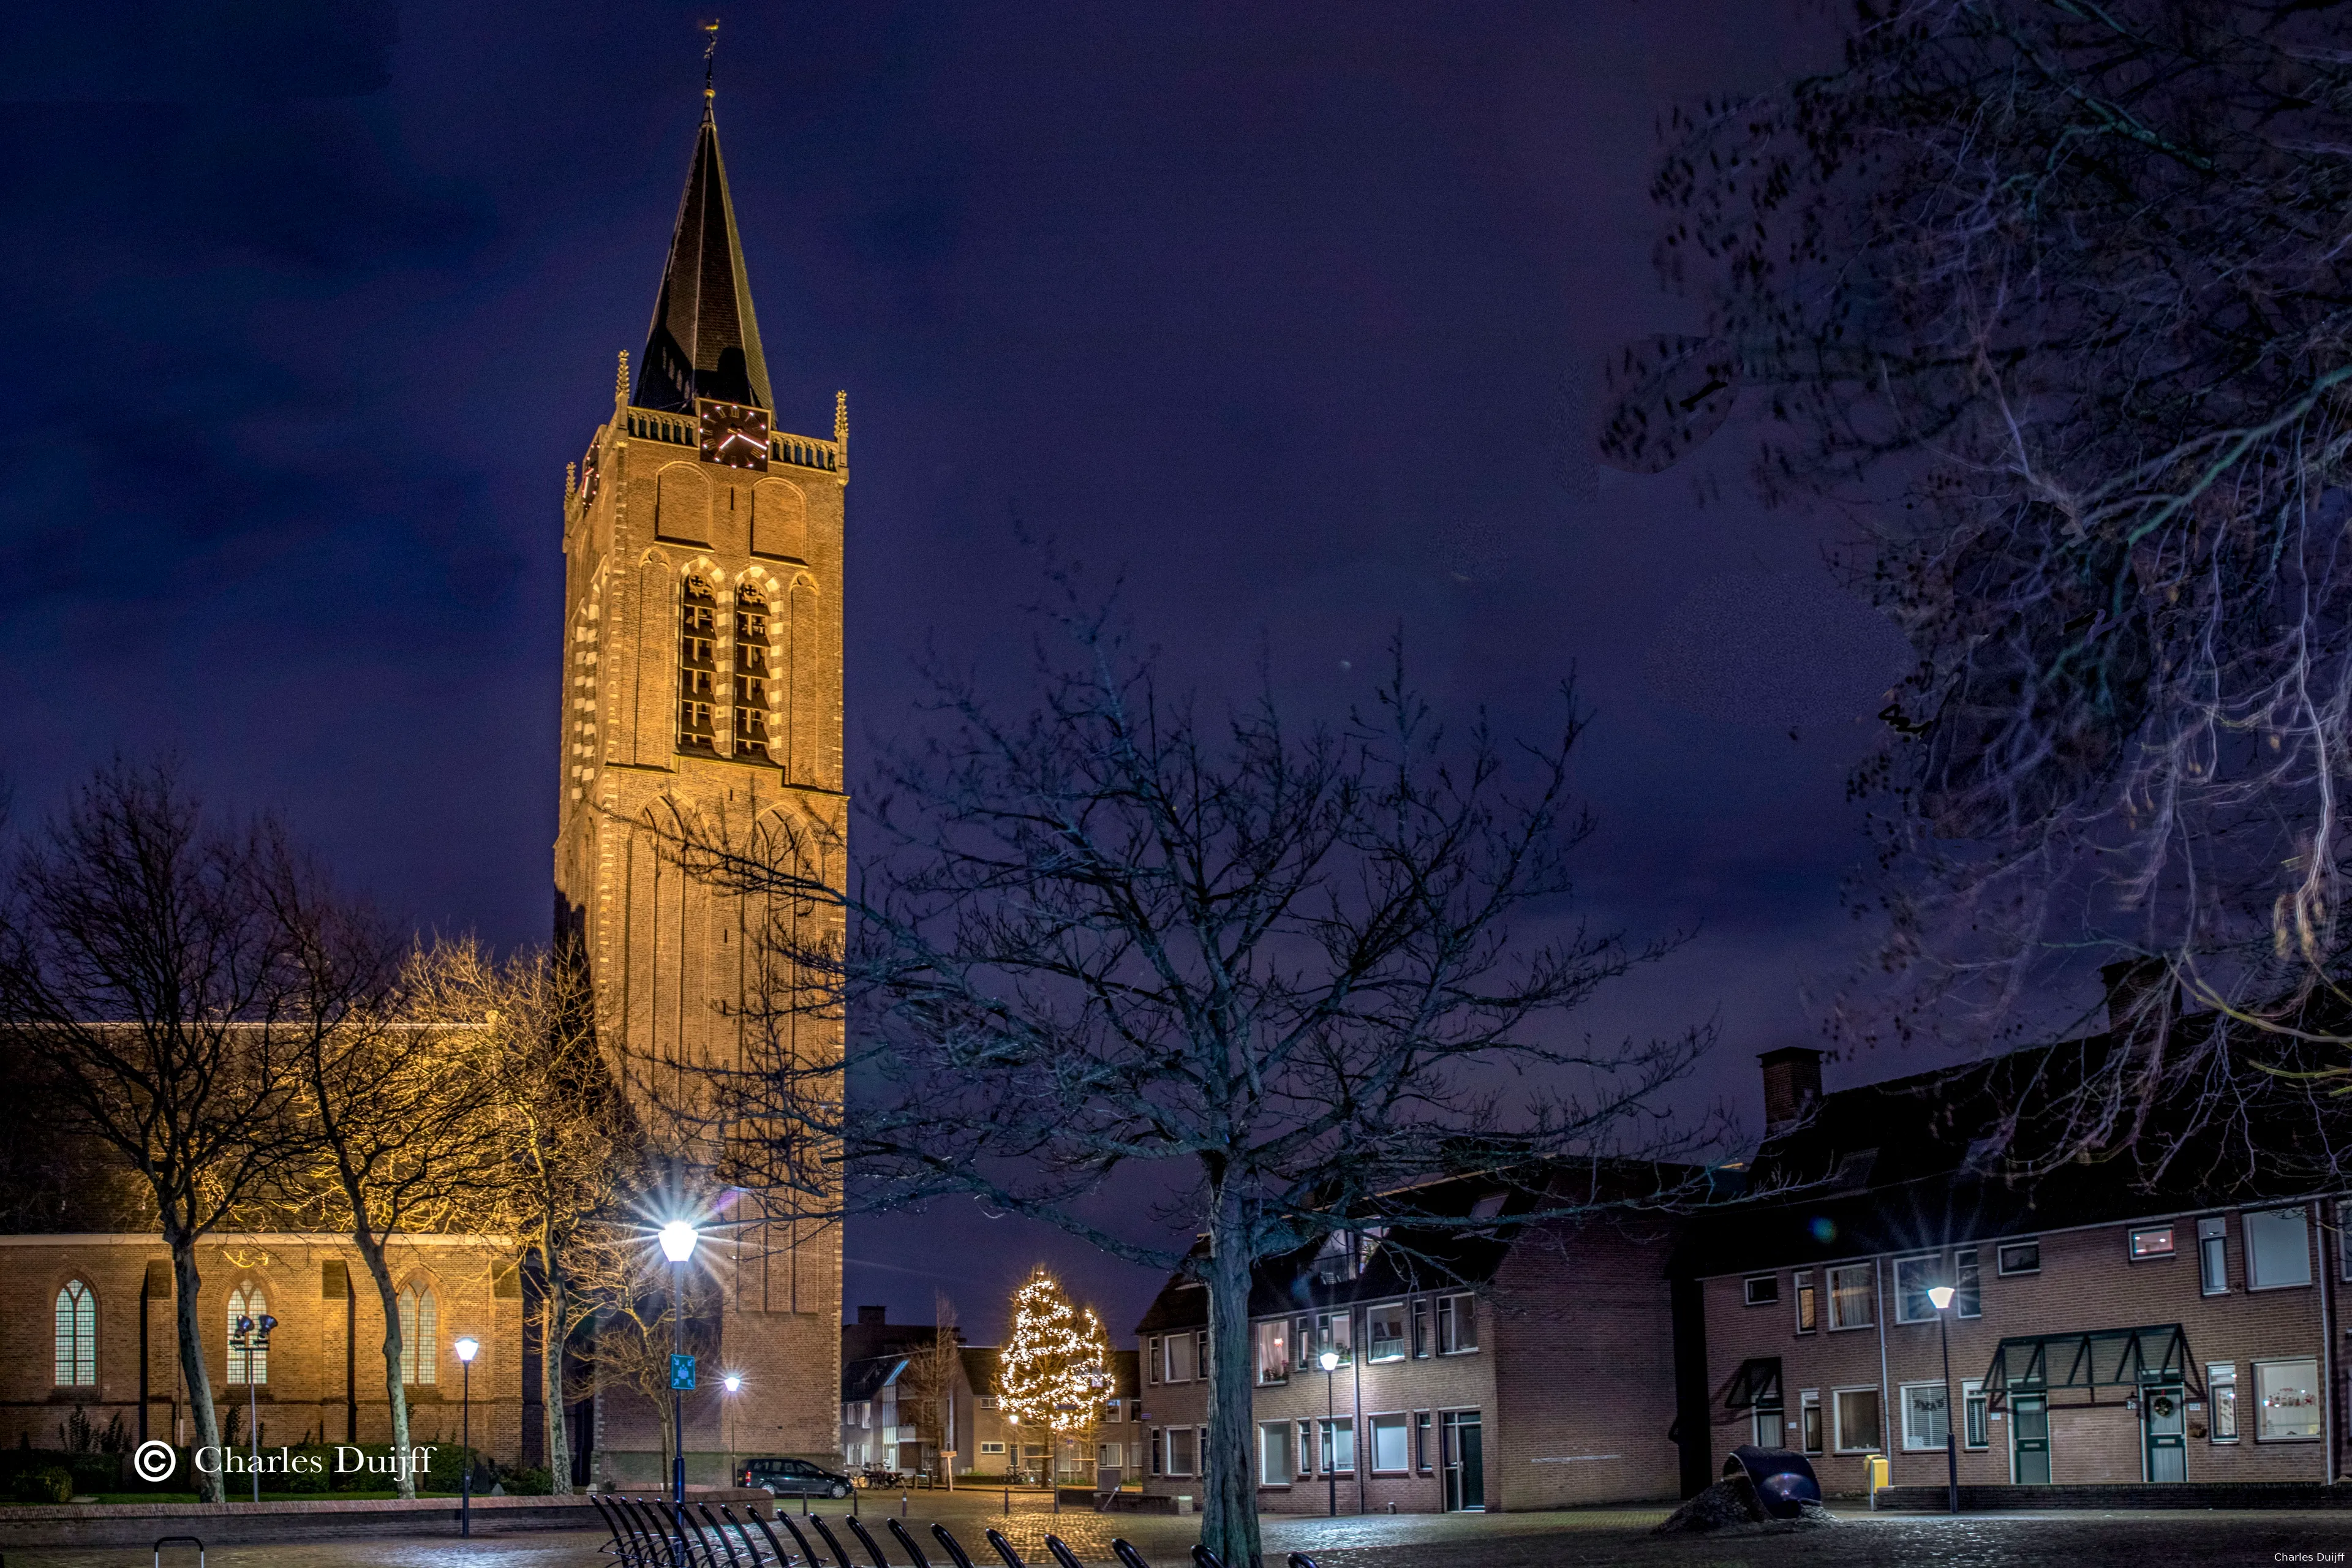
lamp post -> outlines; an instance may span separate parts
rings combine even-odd
[[[1956,1289],[1949,1284],[1929,1288],[1927,1296],[1937,1315],[1942,1352],[1944,1390],[1946,1396],[1948,1476],[1948,1511],[1956,1515],[1958,1510],[1957,1470],[1957,1428],[1955,1417],[1958,1414],[1954,1399],[1949,1363],[1948,1331],[1948,1310],[1956,1299]]]
[[[1336,1517],[1336,1415],[1334,1374],[1340,1359],[1336,1350],[1327,1347],[1319,1352],[1318,1364],[1327,1375],[1327,1416],[1323,1439],[1324,1452],[1317,1457],[1324,1467],[1327,1478],[1328,1516]]]
[[[470,1484],[473,1456],[470,1445],[470,1366],[480,1347],[478,1342],[468,1336],[457,1340],[452,1347],[461,1363],[461,1447],[464,1456],[461,1476],[461,1537],[470,1537]]]
[[[246,1352],[245,1372],[248,1391],[248,1438],[253,1464],[252,1476],[253,1501],[260,1502],[260,1467],[258,1455],[257,1394],[254,1373],[257,1355],[266,1357],[270,1333],[278,1323],[274,1316],[264,1313],[257,1322],[250,1316],[239,1316],[231,1343]],[[266,1359],[260,1364],[266,1368]]]
[[[685,1309],[683,1280],[685,1268],[699,1237],[692,1224],[681,1219],[667,1223],[657,1235],[661,1249],[672,1267],[673,1287],[672,1309],[673,1323],[672,1378],[674,1456],[672,1483],[674,1517],[682,1542],[685,1525],[683,1508],[685,1479],[682,1393],[679,1367],[683,1356],[682,1330]]]
[[[728,1453],[727,1482],[730,1487],[737,1484],[735,1447],[732,1440],[734,1407],[731,1396],[723,1407],[722,1417],[728,1427],[725,1438]],[[740,1391],[743,1380],[740,1373],[730,1373],[723,1378],[723,1387],[726,1394],[732,1396]]]

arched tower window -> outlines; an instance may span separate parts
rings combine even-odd
[[[699,577],[688,577],[682,585],[679,655],[679,720],[677,749],[682,752],[714,752],[713,705],[717,700],[717,606],[709,583]]]
[[[231,1293],[227,1305],[226,1382],[231,1384],[268,1385],[268,1349],[259,1343],[260,1323],[268,1312],[265,1292],[258,1283],[242,1286]],[[238,1326],[243,1319],[250,1319],[255,1326],[250,1335],[240,1335]]]
[[[405,1384],[432,1384],[437,1383],[437,1306],[431,1288],[412,1282],[401,1291],[398,1300],[402,1340],[401,1379]]]
[[[69,1280],[58,1292],[55,1302],[56,1350],[55,1383],[61,1387],[90,1386],[96,1384],[96,1311],[93,1293],[81,1280]]]
[[[735,756],[769,760],[767,717],[769,670],[768,605],[758,586],[745,582],[737,588],[734,631],[733,752]]]

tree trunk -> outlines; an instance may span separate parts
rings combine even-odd
[[[1202,1456],[1203,1503],[1202,1542],[1228,1568],[1260,1568],[1261,1553],[1251,1452],[1254,1431],[1251,1379],[1249,1300],[1252,1263],[1237,1198],[1222,1193],[1213,1200],[1206,1282],[1210,1321],[1210,1403]]]
[[[541,1386],[551,1496],[572,1496],[572,1465],[568,1426],[568,1402],[563,1382],[564,1351],[568,1323],[568,1296],[561,1271],[560,1253],[555,1243],[543,1235],[538,1244],[542,1273]]]
[[[409,1414],[402,1377],[403,1338],[397,1291],[388,1269],[383,1240],[361,1230],[352,1236],[377,1289],[384,1318],[383,1354],[398,1497],[410,1500],[417,1496],[414,1469],[406,1461],[411,1450]]]
[[[195,1258],[194,1237],[176,1230],[168,1236],[174,1275],[176,1324],[180,1365],[195,1423],[195,1451],[209,1449],[218,1458],[222,1447],[217,1415],[205,1355],[200,1314],[200,1277]],[[199,1500],[217,1504],[225,1500],[224,1479],[216,1470],[209,1475],[197,1464],[194,1476]]]

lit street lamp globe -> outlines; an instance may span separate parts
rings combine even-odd
[[[686,1262],[694,1251],[698,1237],[697,1230],[690,1223],[681,1219],[667,1223],[658,1233],[659,1245],[666,1258],[674,1264]]]
[[[1318,1363],[1321,1369],[1328,1373],[1333,1372],[1339,1363],[1339,1356],[1335,1350],[1326,1349],[1318,1355]]]
[[[1927,1293],[1933,1307],[1939,1311],[1948,1309],[1956,1295],[1955,1288],[1948,1285],[1940,1285],[1930,1288]]]
[[[479,1342],[471,1337],[464,1337],[456,1341],[452,1348],[457,1356],[462,1363],[469,1363],[477,1355],[480,1348]]]

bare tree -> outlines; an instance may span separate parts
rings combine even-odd
[[[196,1246],[257,1201],[273,1176],[308,1145],[300,1070],[317,1000],[297,955],[297,935],[279,920],[270,889],[317,881],[267,819],[236,830],[205,826],[200,807],[165,767],[114,763],[84,784],[62,816],[33,836],[15,862],[0,912],[0,1017],[9,1027],[16,1058],[69,1114],[77,1130],[110,1149],[143,1180],[173,1263],[179,1363],[201,1446],[218,1447],[220,1430],[204,1344]],[[221,1500],[220,1478],[199,1473],[198,1489],[206,1500]]]
[[[1161,694],[1101,615],[1072,608],[1042,658],[1036,709],[1003,716],[964,679],[939,678],[935,739],[887,760],[867,828],[879,843],[852,895],[806,868],[843,863],[837,841],[747,855],[719,823],[691,827],[674,851],[693,872],[765,908],[764,943],[777,983],[745,1070],[715,1074],[731,1139],[760,1181],[791,1185],[812,1210],[837,1204],[836,1172],[847,1169],[851,1204],[903,1204],[958,1193],[1045,1220],[1136,1264],[1183,1270],[1207,1286],[1214,1348],[1202,1540],[1228,1563],[1257,1561],[1247,1302],[1253,1264],[1381,1211],[1390,1192],[1424,1173],[1561,1153],[1591,1157],[1676,1146],[1655,1102],[1700,1059],[1704,1031],[1651,1044],[1598,1045],[1562,1028],[1564,1015],[1664,946],[1635,947],[1567,919],[1568,853],[1589,829],[1568,793],[1569,763],[1585,724],[1570,696],[1548,743],[1513,750],[1478,728],[1453,742],[1398,678],[1344,730],[1289,731],[1268,699],[1213,722]],[[1111,1176],[1139,1166],[1174,1188],[1185,1243],[1106,1229],[1080,1204]],[[786,1034],[813,1014],[851,1027]],[[1517,919],[1543,921],[1545,938],[1517,938]]]
[[[2082,1021],[2033,1016],[2041,987],[2099,958],[2146,961],[2108,1051],[2085,1058],[2047,1123],[2011,1149],[2026,1170],[2137,1143],[2158,1106],[2186,1097],[2243,1133],[2280,1085],[2258,1065],[2312,1065],[2315,1042],[2341,1067],[2346,842],[2342,802],[2352,760],[2352,45],[2345,6],[2276,0],[1904,0],[1856,7],[1840,68],[1675,117],[1655,192],[1670,216],[1661,261],[1709,307],[1706,334],[1639,343],[1620,357],[1604,453],[1623,467],[1663,468],[1705,440],[1745,388],[1766,419],[1755,476],[1767,494],[1847,505],[1859,525],[1853,579],[1908,633],[1919,659],[1883,711],[1885,742],[1853,782],[1878,806],[1875,871],[1858,889],[1888,921],[1882,964],[1906,978],[1895,1004],[1846,1012],[1841,1027],[1867,1039],[1951,1027],[1979,1041],[2048,1037]]]
[[[953,1465],[948,1452],[955,1443],[952,1403],[962,1380],[961,1361],[963,1340],[952,1302],[943,1294],[936,1294],[933,1332],[907,1352],[907,1365],[898,1376],[900,1411],[913,1411],[913,1423],[924,1440],[934,1443],[941,1454],[941,1479],[952,1489]]]
[[[682,1295],[643,1226],[625,1220],[602,1220],[577,1229],[565,1253],[572,1300],[589,1306],[593,1325],[595,1385],[605,1391],[624,1391],[643,1399],[656,1423],[661,1445],[662,1475],[667,1477],[679,1438],[673,1412],[670,1358],[676,1346],[698,1358],[715,1356],[718,1313],[708,1276],[687,1272]]]

